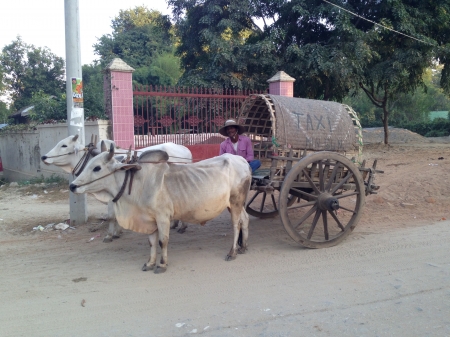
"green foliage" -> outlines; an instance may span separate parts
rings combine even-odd
[[[415,124],[428,123],[428,115],[430,111],[443,110],[449,109],[450,105],[450,99],[439,86],[440,76],[442,67],[426,69],[423,79],[425,87],[420,87],[411,93],[404,93],[398,94],[395,98],[390,101],[388,106],[390,115],[389,114],[390,125],[397,126],[404,125],[410,123]],[[383,110],[375,106],[363,91],[359,91],[344,98],[343,102],[353,107],[353,109],[359,113],[362,126],[367,127],[383,126],[382,121]]]
[[[432,121],[422,122],[418,122],[404,123],[401,127],[417,133],[426,137],[445,137],[450,135],[450,120],[442,118],[437,118]]]
[[[157,11],[148,9],[144,6],[138,6],[133,9],[121,10],[118,16],[112,20],[113,34],[103,35],[94,46],[95,53],[100,56],[100,62],[104,68],[113,58],[119,57],[136,70],[133,74],[135,83],[143,84],[162,85],[174,85],[178,80],[181,74],[179,63],[179,58],[175,57],[173,52],[174,40],[172,25],[168,17],[163,15]]]
[[[2,69],[2,82],[5,87],[4,89],[11,93],[12,105],[11,109],[17,110],[29,105],[35,92],[41,91],[47,95],[59,97],[65,90],[64,65],[64,60],[54,54],[47,48],[40,48],[24,43],[19,36],[17,39],[3,48],[0,58],[0,66]]]
[[[93,64],[89,65],[82,65],[83,88],[84,108],[85,119],[89,120],[104,119],[108,119],[105,113],[104,100],[103,83],[103,79],[102,66],[99,64]]]
[[[267,67],[266,61],[269,61],[270,72],[274,69],[272,57],[264,57],[274,48],[269,44],[262,42],[258,36],[262,33],[253,20],[257,18],[256,10],[249,1],[232,0],[183,1],[171,0],[168,4],[174,6],[174,13],[177,20],[177,36],[181,42],[177,45],[177,55],[181,57],[181,64],[185,71],[180,81],[181,85],[213,87],[241,88],[267,88],[266,76],[262,82],[258,75],[251,67],[260,68]],[[251,40],[255,42],[255,47],[247,42]],[[182,16],[185,11],[186,15]]]
[[[39,123],[35,122],[31,122],[33,123],[12,124],[10,124],[5,127],[1,129],[0,128],[0,133],[16,132],[32,130],[35,130],[36,126]]]
[[[11,113],[5,102],[0,101],[0,124],[3,124],[8,123],[8,117]]]
[[[119,57],[132,67],[136,69],[142,66],[149,66],[152,62],[153,58],[159,54],[172,51],[172,43],[170,31],[171,24],[168,18],[157,11],[149,10],[144,6],[138,6],[133,9],[121,10],[118,16],[112,20],[112,26],[113,30],[112,34],[104,35],[100,37],[98,43],[94,45],[94,50],[96,54],[100,56],[102,65],[107,65],[114,57]]]
[[[150,66],[141,67],[135,70],[133,74],[133,80],[135,84],[152,85],[165,85],[172,86],[176,85],[181,75],[180,66],[180,59],[169,52],[162,55],[159,55],[155,58]]]
[[[39,177],[35,177],[28,180],[20,181],[18,183],[19,186],[27,186],[37,184],[46,184],[63,185],[67,185],[67,179],[53,174],[49,177],[45,179],[42,175]]]
[[[363,88],[369,100],[373,107],[366,109],[368,121],[380,120],[386,131],[390,117],[403,122],[417,118],[409,114],[414,109],[418,116],[423,116],[426,109],[432,102],[426,102],[428,95],[418,89],[425,89],[424,72],[437,61],[444,65],[439,79],[442,94],[450,92],[450,69],[448,63],[450,56],[450,1],[416,0],[367,1],[353,0],[338,0],[332,2],[358,15],[353,15],[321,0],[271,0],[255,2],[248,0],[169,0],[177,23],[177,31],[180,41],[177,51],[185,71],[180,82],[189,84],[222,87],[249,87],[266,86],[265,81],[279,70],[283,70],[296,79],[293,96],[340,101],[351,93]],[[417,96],[416,105],[406,104],[411,93]],[[413,37],[409,37],[381,27],[372,22],[380,24]]]
[[[33,94],[30,104],[34,106],[33,110],[29,113],[29,119],[35,122],[40,123],[53,123],[67,120],[66,95],[64,94],[59,97],[51,96],[46,94],[42,91],[38,91]]]

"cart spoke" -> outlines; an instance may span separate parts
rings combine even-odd
[[[330,240],[329,239],[328,227],[327,216],[327,212],[328,211],[324,210],[322,212],[323,223],[324,231],[324,236],[326,241]]]
[[[318,208],[317,210],[312,223],[308,234],[307,239],[310,240],[312,236],[315,229],[317,223],[322,211],[321,212]]]
[[[261,192],[260,191],[256,191],[252,198],[250,200],[247,204],[247,206],[249,206]]]
[[[338,208],[345,210],[354,214],[356,214],[356,211],[354,210],[352,210],[342,206],[341,206]]]
[[[327,184],[324,190],[327,191],[329,191],[331,187],[332,184],[336,178],[337,173],[341,164],[339,163],[337,163],[334,167],[332,173],[332,174],[330,178],[327,183]]]
[[[262,213],[264,208],[264,205],[266,197],[266,193],[264,191],[263,196],[260,208],[260,212]]]
[[[275,211],[279,211],[278,210],[276,203],[275,198],[273,194],[271,194],[271,197],[273,205]]]
[[[288,207],[289,210],[298,209],[296,208],[301,208],[314,205],[316,204],[316,201],[311,201],[307,202],[298,204],[300,205],[292,206]]]
[[[335,214],[334,211],[329,211],[330,214],[337,224],[338,226],[342,231],[342,233],[345,229],[341,222],[340,221]]]
[[[307,219],[316,211],[317,207],[316,206],[312,207],[299,221],[298,219],[298,225],[294,227],[297,229],[301,226],[303,222]]]
[[[344,194],[336,195],[333,196],[337,199],[345,198],[350,196],[357,195],[360,193],[356,191],[353,192]]]
[[[325,187],[324,180],[324,174],[323,170],[324,170],[322,161],[319,161],[319,185],[320,191],[324,191],[324,185]]]
[[[320,194],[320,191],[319,190],[311,178],[308,173],[304,168],[303,171],[305,177],[306,177],[311,186],[317,194]]]
[[[339,182],[339,184],[338,184],[334,187],[330,193],[333,195],[336,191],[342,187],[353,175],[353,173],[349,171],[346,177]]]
[[[316,195],[311,194],[297,188],[291,188],[291,190],[303,195],[309,198],[313,199],[317,199],[318,196]]]

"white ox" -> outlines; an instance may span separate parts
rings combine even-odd
[[[236,258],[237,253],[244,253],[247,248],[248,230],[249,219],[244,207],[251,182],[251,172],[247,161],[241,156],[226,154],[191,164],[175,165],[167,163],[169,158],[166,152],[157,150],[148,151],[141,155],[137,164],[122,164],[114,158],[114,151],[112,147],[109,152],[104,152],[92,159],[81,174],[70,185],[70,190],[75,193],[95,193],[108,202],[118,195],[123,185],[127,170],[136,170],[130,195],[127,186],[123,194],[114,204],[115,213],[120,226],[133,231],[149,234],[150,258],[143,266],[142,271],[155,269],[155,273],[164,272],[168,266],[167,249],[169,238],[171,219],[179,219],[184,222],[203,224],[219,215],[226,208],[230,210],[234,234],[233,245],[225,260],[232,260]],[[156,250],[157,236],[161,250],[161,260],[156,268]],[[239,244],[241,248],[237,248],[240,230],[242,230],[242,240]]]
[[[67,137],[60,141],[46,154],[40,158],[47,165],[54,165],[62,168],[66,172],[71,174],[82,158],[85,152],[85,146],[79,140],[77,135]],[[148,147],[138,150],[138,155],[148,150],[155,149],[162,150],[168,153],[169,157],[169,162],[192,163],[192,154],[188,148],[182,145],[171,143],[165,143]],[[108,232],[103,241],[106,242],[111,242],[113,238],[120,237],[122,229],[117,224],[114,214],[114,209],[113,205],[110,201],[108,204],[108,222],[109,220]],[[114,148],[117,155],[126,155],[126,150]],[[109,139],[102,142],[109,148],[112,143],[115,148],[115,143]],[[178,232],[183,233],[188,226],[183,222]],[[172,228],[176,228],[180,222],[174,220]],[[101,149],[102,140],[96,144],[97,149]],[[96,196],[94,192],[94,196],[99,200]],[[101,151],[97,151],[97,154]]]

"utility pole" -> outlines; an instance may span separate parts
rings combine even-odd
[[[79,0],[64,0],[65,16],[65,32],[66,54],[66,85],[67,107],[68,135],[73,135],[78,134],[80,142],[85,142],[83,94],[80,45],[79,12]],[[70,222],[72,226],[84,224],[87,222],[86,194],[80,194],[70,193]],[[69,182],[70,184],[75,178],[70,175]]]

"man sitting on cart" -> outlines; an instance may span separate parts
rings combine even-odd
[[[254,173],[261,165],[260,161],[254,159],[254,153],[252,144],[250,139],[242,134],[245,131],[243,126],[239,125],[235,120],[230,119],[225,122],[225,124],[219,131],[220,134],[228,138],[220,144],[220,151],[219,155],[226,153],[234,154],[235,155],[239,155],[246,159]]]

